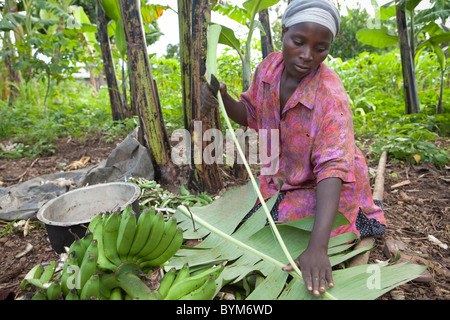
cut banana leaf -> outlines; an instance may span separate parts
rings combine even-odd
[[[241,223],[242,219],[254,205],[256,198],[250,183],[245,186],[228,191],[222,197],[211,204],[203,207],[190,208],[189,212],[180,205],[175,215],[187,234],[194,234],[200,231],[206,238],[199,246],[202,250],[191,248],[180,249],[167,267],[181,268],[186,262],[193,266],[199,266],[214,263],[227,263],[220,277],[226,283],[237,283],[248,275],[256,273],[263,275],[265,279],[249,294],[248,299],[316,299],[305,287],[302,278],[295,274],[293,278],[289,273],[281,271],[281,267],[288,263],[272,230],[267,224],[267,218],[261,208],[245,222]],[[409,264],[388,266],[384,265],[366,265],[333,271],[334,288],[330,289],[320,298],[331,299],[375,299],[396,286],[412,280],[421,274],[427,267]],[[290,254],[295,257],[305,249],[309,241],[314,217],[310,217],[276,226]],[[350,250],[357,236],[350,231],[330,239],[328,253],[333,267],[369,249],[372,245],[356,250]],[[334,225],[335,228],[348,223],[344,216],[338,212]],[[269,211],[275,202],[277,194],[266,202]]]
[[[379,265],[363,265],[350,268],[334,271],[333,276],[335,287],[328,290],[329,294],[335,298],[341,300],[372,300],[400,285],[414,279],[424,271],[426,267],[414,264],[400,264],[389,266]],[[311,295],[301,281],[293,278],[286,288],[280,295],[278,299],[283,300],[287,300],[320,299]]]
[[[229,234],[233,232],[244,217],[252,208],[256,202],[257,196],[251,184],[248,184],[244,186],[230,190],[217,200],[208,205],[201,207],[190,207],[189,210],[198,217],[208,219],[209,223],[219,228],[223,231]],[[194,222],[191,218],[186,216],[178,210],[174,215],[179,222],[179,226],[184,230],[184,239],[200,239],[211,233],[211,231]],[[217,244],[217,237],[212,235],[207,242],[203,242],[199,247],[207,247]],[[241,201],[236,201],[237,198]],[[217,214],[210,214],[213,212]]]

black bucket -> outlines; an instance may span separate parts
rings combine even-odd
[[[37,215],[38,219],[45,224],[51,245],[57,254],[65,252],[64,247],[69,247],[76,238],[75,234],[81,239],[86,233],[87,227],[92,218],[101,213],[105,213],[115,211],[121,211],[131,205],[136,214],[140,214],[138,200],[140,193],[140,188],[136,184],[116,182],[114,183],[100,184],[73,190],[47,202],[39,211]]]

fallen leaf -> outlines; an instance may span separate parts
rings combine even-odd
[[[15,258],[20,258],[27,254],[29,252],[33,249],[33,246],[29,243],[27,243],[27,244],[24,250],[23,250],[16,255]]]
[[[30,225],[29,223],[30,219],[29,219],[27,220],[26,221],[23,230],[24,237],[26,237],[28,235],[31,228],[30,229]]]
[[[82,157],[80,160],[74,161],[68,166],[65,169],[65,171],[77,170],[86,167],[86,166],[90,159],[90,157]]]
[[[432,242],[442,248],[446,250],[447,248],[448,250],[448,245],[443,243],[435,237],[432,235],[428,235],[428,240]]]
[[[409,180],[405,180],[403,181],[398,183],[391,186],[391,189],[393,189],[403,186],[410,184],[412,182]]]
[[[403,200],[407,202],[412,202],[413,200],[413,198],[412,198],[405,193],[406,192],[400,191],[399,194],[402,199]]]
[[[391,256],[395,256],[396,255],[398,251],[402,251],[407,249],[409,247],[404,242],[390,238],[386,238],[385,243],[385,247],[383,248],[383,252],[387,258],[391,258]]]

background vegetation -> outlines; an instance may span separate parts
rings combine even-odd
[[[125,135],[139,123],[135,117],[118,122],[112,120],[109,97],[106,86],[95,86],[76,75],[85,68],[98,80],[102,78],[103,67],[100,49],[95,44],[90,51],[86,42],[80,41],[82,32],[52,30],[56,25],[43,17],[42,10],[55,14],[50,5],[58,6],[61,11],[63,1],[11,1],[18,4],[18,11],[26,11],[32,19],[28,25],[26,20],[6,20],[8,11],[4,2],[0,1],[0,39],[2,44],[0,52],[0,157],[12,158],[23,157],[35,157],[54,152],[53,140],[70,134],[81,138],[88,134]],[[405,104],[399,46],[376,48],[358,41],[355,35],[367,25],[368,13],[360,9],[348,10],[349,15],[343,17],[341,36],[335,42],[326,63],[338,73],[348,93],[354,115],[355,131],[358,142],[368,148],[370,158],[377,158],[383,150],[389,150],[389,156],[399,161],[411,162],[415,164],[429,161],[442,168],[450,162],[449,148],[450,121],[448,41],[440,43],[446,64],[441,64],[434,48],[423,48],[415,58],[415,68],[421,112],[414,114],[405,114]],[[166,56],[158,58],[150,54],[153,77],[157,85],[165,124],[168,131],[183,127],[183,109],[179,54],[172,45]],[[219,70],[220,80],[226,82],[231,92],[237,96],[242,92],[240,58],[232,49],[225,49],[219,56]],[[127,75],[121,55],[117,48],[115,36],[111,36],[111,43],[120,87],[125,89],[123,95],[127,96]],[[90,1],[73,1],[69,5],[82,7],[91,21],[95,18],[95,8]],[[11,66],[22,75],[21,84],[11,81],[5,60],[12,57]],[[275,49],[279,48],[280,25],[277,17],[271,16]],[[255,37],[252,41],[252,51],[259,53],[252,56],[252,71],[260,59],[261,43]],[[156,20],[146,39],[156,41],[160,29]],[[442,114],[435,114],[440,95],[441,77],[443,82]],[[80,24],[83,32],[93,31],[92,24]],[[75,13],[66,7],[66,14],[58,17],[71,17]],[[17,23],[15,30],[8,27],[8,23]],[[24,8],[31,3],[35,4],[31,9]],[[23,39],[18,38],[22,29]]]

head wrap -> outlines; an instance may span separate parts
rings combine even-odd
[[[340,25],[340,13],[334,4],[329,0],[292,0],[288,5],[282,17],[282,24],[287,28],[295,24],[303,22],[315,22],[328,28],[331,32],[334,38],[339,33]]]

